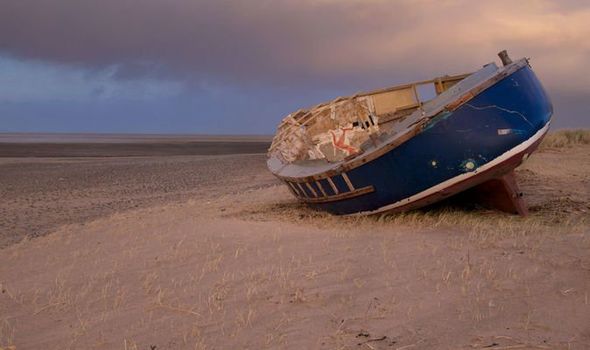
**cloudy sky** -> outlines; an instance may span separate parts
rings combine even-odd
[[[0,132],[99,132],[271,134],[278,121],[291,111],[342,95],[442,75],[468,72],[496,59],[498,50],[507,49],[513,58],[530,57],[533,67],[549,92],[555,107],[554,127],[590,127],[590,75],[585,69],[590,63],[590,0],[475,1],[469,0],[44,0],[0,0]]]

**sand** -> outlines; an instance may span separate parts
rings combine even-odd
[[[3,202],[0,208],[0,247],[19,241],[25,236],[34,237],[45,235],[61,225],[71,223],[83,223],[89,220],[113,214],[125,210],[180,201],[202,195],[213,195],[219,192],[230,193],[276,184],[273,176],[265,170],[264,155],[189,156],[90,158],[0,158],[0,196]]]
[[[590,348],[590,154],[589,145],[538,152],[517,172],[532,214],[525,219],[478,208],[454,207],[452,203],[417,212],[386,217],[344,218],[313,211],[295,202],[287,190],[265,170],[264,155],[186,156],[120,158],[41,159],[3,158],[0,163],[2,206],[0,265],[0,347],[14,346],[18,349],[229,349],[233,348],[344,349],[582,349]]]

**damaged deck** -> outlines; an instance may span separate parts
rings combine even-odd
[[[470,74],[454,75],[379,90],[347,97],[340,97],[328,103],[318,105],[308,110],[300,110],[285,117],[279,126],[269,151],[270,154],[276,154],[283,162],[290,163],[306,160],[325,160],[330,163],[340,162],[365,152],[373,146],[377,146],[385,140],[378,139],[384,135],[394,134],[404,126],[401,122],[418,110],[423,111],[426,103],[448,90]]]

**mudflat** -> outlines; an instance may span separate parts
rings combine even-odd
[[[197,136],[157,135],[134,135],[68,134],[0,134],[0,157],[120,157],[145,156],[209,155],[265,153],[270,144],[270,136],[223,136],[207,135]]]
[[[525,219],[484,209],[444,204],[411,213],[376,217],[337,217],[303,207],[266,171],[264,155],[176,156],[90,158],[2,158],[0,162],[1,204],[0,297],[0,347],[14,346],[18,349],[58,348],[137,349],[316,348],[337,349],[590,349],[590,148],[589,144],[538,151],[516,172],[532,214]]]

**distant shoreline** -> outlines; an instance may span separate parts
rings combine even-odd
[[[45,143],[41,142],[31,143],[12,143],[0,142],[0,157],[11,158],[33,158],[92,157],[132,157],[209,155],[254,154],[264,154],[270,146],[270,142],[242,141],[205,141],[185,142],[181,141],[167,142],[146,142],[86,143]]]
[[[69,157],[121,157],[156,156],[218,155],[266,153],[270,145],[272,137],[265,135],[192,135],[146,134],[114,134],[50,133],[0,133],[0,157],[17,158],[39,157],[44,158]]]
[[[175,143],[198,142],[265,142],[270,143],[272,139],[272,135],[234,135],[196,134],[141,134],[119,133],[18,133],[0,132],[0,143],[57,143],[61,144],[70,143],[86,144],[107,143]]]

